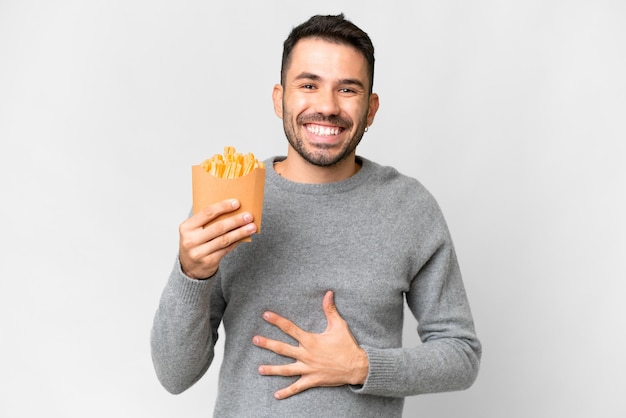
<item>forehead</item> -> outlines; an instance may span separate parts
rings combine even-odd
[[[324,78],[336,78],[340,79],[349,78],[353,78],[360,79],[365,86],[368,77],[367,66],[367,62],[364,56],[355,48],[349,45],[333,42],[318,38],[304,38],[297,42],[292,52],[289,65],[287,72],[287,78],[291,79],[304,72],[314,74]]]

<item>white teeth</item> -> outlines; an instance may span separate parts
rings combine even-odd
[[[315,135],[320,136],[329,136],[338,135],[340,131],[340,128],[334,127],[329,127],[317,125],[308,124],[306,127],[308,131]]]

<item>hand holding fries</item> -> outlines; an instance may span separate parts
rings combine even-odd
[[[179,228],[179,258],[181,268],[184,274],[193,279],[205,279],[214,275],[223,257],[230,252],[244,239],[257,231],[252,214],[248,212],[242,212],[238,214],[234,214],[240,207],[240,202],[235,199],[227,199],[213,204],[200,211],[183,222]],[[223,215],[233,215],[218,219]]]
[[[184,273],[193,278],[207,278],[214,274],[223,256],[234,249],[239,243],[252,241],[250,235],[261,232],[261,225],[264,193],[265,171],[263,162],[257,160],[252,153],[244,154],[237,153],[234,147],[226,146],[223,154],[218,154],[198,165],[192,166],[192,182],[193,216],[180,225],[180,262]],[[236,206],[232,206],[230,202],[236,202]]]

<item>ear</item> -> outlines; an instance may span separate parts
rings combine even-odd
[[[283,109],[282,105],[283,101],[283,88],[281,84],[276,84],[273,89],[272,96],[275,114],[282,119],[283,117]]]
[[[369,105],[367,117],[367,125],[368,127],[372,125],[374,120],[375,114],[377,113],[379,106],[379,98],[377,94],[373,92],[370,96],[369,101]]]

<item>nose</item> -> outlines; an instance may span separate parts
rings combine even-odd
[[[337,93],[331,89],[319,89],[317,95],[316,93],[315,111],[320,114],[329,115],[338,115],[340,112],[340,108]]]

